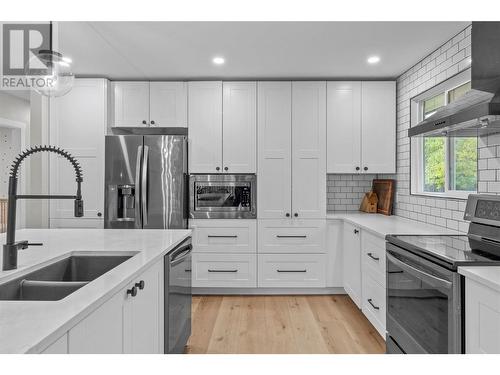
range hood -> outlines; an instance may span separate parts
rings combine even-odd
[[[442,136],[457,137],[482,135],[500,132],[500,22],[472,22],[471,39],[471,90],[454,102],[439,109],[431,116],[408,130],[408,137],[427,136]]]

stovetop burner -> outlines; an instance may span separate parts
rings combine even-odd
[[[454,268],[460,265],[487,265],[500,264],[500,257],[474,248],[474,244],[470,242],[467,235],[390,235],[386,237],[389,242],[413,252],[418,255],[426,255],[446,263]]]

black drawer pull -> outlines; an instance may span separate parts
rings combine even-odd
[[[207,235],[208,238],[236,238],[239,236],[235,235]]]
[[[377,310],[381,309],[372,302],[372,299],[369,299],[367,300],[370,305],[376,310]]]
[[[277,272],[280,273],[306,273],[307,271],[306,269],[302,270],[282,270],[278,269]]]
[[[208,269],[208,272],[211,273],[235,273],[239,271],[237,269],[231,270],[224,270],[222,269],[218,270]]]
[[[185,269],[186,274],[187,273],[192,272],[192,270],[190,269]]]
[[[372,254],[374,253],[369,252],[371,253],[367,253],[367,257],[368,256],[374,260],[377,261],[381,260],[380,259],[379,257],[376,257]]]
[[[276,235],[277,238],[307,238],[307,236],[305,235]]]

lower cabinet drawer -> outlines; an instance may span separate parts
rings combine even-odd
[[[363,273],[371,272],[376,281],[385,287],[386,281],[386,257],[385,240],[366,231],[363,230],[361,244],[362,250],[361,257]]]
[[[375,280],[373,273],[369,272],[363,273],[362,307],[362,311],[384,339],[386,334],[386,292],[385,287]]]
[[[257,220],[228,219],[226,220],[200,219],[191,221],[190,227],[193,229],[193,247],[195,252],[209,252],[220,253],[224,252],[233,253],[255,253],[257,249]]]
[[[325,268],[325,255],[321,254],[259,254],[259,278],[258,287],[292,287],[296,288],[309,287],[326,287]]]
[[[296,219],[290,220],[270,220],[265,219],[259,220],[258,229],[258,253],[269,253],[273,254],[280,253],[288,254],[293,253],[313,253],[320,254],[326,252],[326,220],[300,220]]]
[[[256,254],[220,254],[216,253],[210,254],[206,254],[194,253],[192,261],[192,287],[256,287],[257,283]]]

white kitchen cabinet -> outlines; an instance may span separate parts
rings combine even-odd
[[[361,308],[362,287],[361,280],[361,250],[360,229],[350,223],[344,222],[343,237],[343,278],[344,288],[346,292],[357,306]]]
[[[61,336],[61,337],[51,344],[40,353],[42,354],[68,354],[68,335],[66,332],[65,334]]]
[[[129,288],[135,285],[137,292],[137,296],[126,295],[123,308],[123,343],[124,353],[133,354],[158,354],[163,353],[163,342],[162,338],[163,326],[163,264],[161,260],[135,279],[137,280],[131,283]],[[143,282],[145,284],[142,290],[139,284]]]
[[[258,284],[259,287],[273,287],[282,288],[293,287],[297,288],[312,287],[323,288],[326,286],[325,275],[326,273],[325,254],[259,254],[258,273],[259,277]]]
[[[115,127],[187,127],[187,84],[184,82],[140,82],[116,81],[112,83],[112,103],[113,107],[111,124]]]
[[[328,173],[355,173],[360,171],[361,161],[361,82],[355,82],[344,81],[340,82],[327,82],[327,139],[328,149],[327,153],[328,163],[327,162]]]
[[[394,81],[372,81],[368,82],[328,82],[327,127],[327,161],[327,173],[395,173],[396,145],[396,85]]]
[[[223,160],[221,164],[224,172],[231,173],[256,173],[256,154],[257,150],[256,139],[257,135],[256,120],[256,82],[223,82],[223,151],[222,149]]]
[[[71,220],[71,227],[102,227],[103,223],[102,215],[104,207],[104,137],[106,133],[107,119],[107,107],[108,81],[104,79],[75,79],[75,85],[70,92],[64,96],[50,99],[50,143],[68,151],[81,165],[83,172],[82,192],[84,203],[84,218],[74,218],[74,211],[73,200],[51,200],[50,205],[50,219],[51,227],[65,227],[65,221]],[[65,158],[51,153],[50,158],[50,176],[49,193],[55,195],[75,195],[76,191],[75,172],[72,165]]]
[[[292,171],[291,160],[291,82],[258,82],[258,166],[257,191],[262,192],[257,197],[258,207],[257,212],[259,218],[284,218],[291,213],[291,175]]]
[[[343,251],[342,253],[343,245],[343,220],[327,220],[327,244],[326,246],[327,262],[326,287],[332,287],[339,288],[343,287]]]
[[[258,191],[266,193],[258,195],[258,217],[264,219],[282,219],[287,217],[320,219],[326,216],[326,186],[325,182],[326,166],[326,91],[325,82],[259,82],[258,99]]]
[[[223,253],[256,253],[257,249],[257,221],[250,219],[223,219],[219,220],[213,219],[208,220],[204,219],[190,220],[190,227],[193,231],[192,243],[194,252]]]
[[[326,220],[281,219],[269,220],[258,220],[258,253],[300,253],[304,254],[325,253],[326,243]]]
[[[146,126],[149,124],[149,109],[150,99],[149,82],[132,82],[118,81],[111,84],[113,112],[112,126],[120,127],[124,127],[133,126],[131,127]]]
[[[203,253],[193,253],[192,274],[192,283],[193,287],[224,288],[233,288],[237,287],[244,288],[255,288],[257,285],[257,254]]]
[[[149,122],[151,127],[187,127],[187,82],[150,82]]]
[[[127,286],[105,302],[81,321],[68,332],[68,350],[70,354],[148,353],[153,354],[163,353],[163,319],[164,315],[163,306],[163,258],[161,260],[133,279]],[[137,295],[133,296],[126,291],[136,287]],[[139,286],[141,280],[145,282],[142,290]]]
[[[305,218],[324,218],[326,214],[326,185],[325,181],[326,169],[326,82],[292,82],[292,209],[294,217]]]
[[[466,277],[465,288],[465,328],[466,354],[500,354],[500,292]]]
[[[69,354],[116,354],[123,353],[123,316],[122,312],[125,297],[123,292],[120,292],[104,303],[69,331],[68,336],[68,349]]]
[[[392,81],[378,82],[362,82],[362,109],[361,113],[362,131],[361,143],[362,155],[362,168],[365,173],[396,173],[396,83]]]
[[[189,169],[190,173],[222,173],[222,82],[218,81],[208,81],[204,82],[188,82],[188,112],[189,140],[188,144],[189,148]]]

